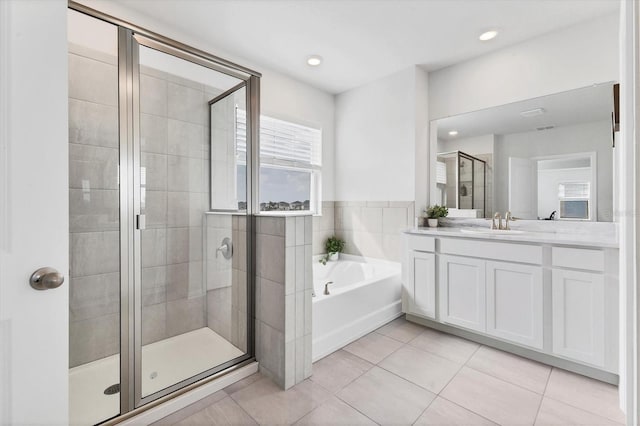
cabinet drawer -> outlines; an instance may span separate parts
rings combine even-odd
[[[538,264],[542,264],[542,247],[530,245],[495,242],[480,241],[467,239],[443,238],[440,242],[440,249],[441,253],[474,257],[485,258],[496,260]]]
[[[552,247],[552,265],[555,267],[562,267],[589,270],[592,271],[604,271],[605,267],[605,261],[604,252],[600,250],[595,250],[575,248],[557,247]]]
[[[411,250],[429,252],[435,252],[435,238],[426,236],[408,235],[408,248]]]

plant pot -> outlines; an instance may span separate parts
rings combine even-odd
[[[329,255],[329,261],[338,261],[339,259],[340,254],[341,253],[337,252]]]
[[[427,220],[429,228],[430,227],[438,227],[438,218],[429,218]]]

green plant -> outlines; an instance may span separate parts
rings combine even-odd
[[[426,214],[429,219],[434,219],[446,217],[448,215],[448,211],[447,207],[438,205],[436,204],[437,205],[429,206],[425,211]]]
[[[325,243],[325,250],[326,254],[318,261],[325,266],[331,255],[342,252],[345,246],[345,241],[337,237],[333,236],[327,239]]]

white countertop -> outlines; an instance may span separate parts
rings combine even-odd
[[[426,235],[437,237],[447,237],[521,242],[526,242],[542,244],[551,244],[581,246],[604,248],[618,248],[619,246],[617,235],[612,235],[596,233],[570,233],[535,231],[522,231],[522,233],[516,233],[510,234],[509,231],[496,231],[490,234],[486,233],[476,233],[462,231],[478,229],[474,227],[441,227],[435,228],[419,227],[405,230],[404,232],[409,234]]]

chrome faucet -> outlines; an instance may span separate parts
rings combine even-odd
[[[329,295],[330,293],[328,289],[328,286],[334,282],[330,281],[325,284],[324,293],[325,295]]]
[[[501,213],[496,212],[495,213],[492,219],[492,225],[491,229],[494,230],[501,230],[503,229],[502,224],[502,218],[500,214]],[[496,219],[498,219],[498,225],[496,225]]]
[[[517,219],[512,216],[510,211],[507,211],[505,215],[505,225],[504,230],[510,230],[509,222],[511,221],[512,222],[516,221]]]

